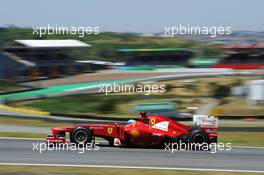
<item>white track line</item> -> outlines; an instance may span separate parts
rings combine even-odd
[[[86,165],[68,164],[39,164],[21,163],[0,163],[0,165],[21,166],[41,166],[48,167],[46,166],[59,167],[71,167],[90,168],[111,168],[130,169],[142,169],[161,170],[172,170],[191,171],[209,171],[228,172],[232,172],[258,173],[264,173],[264,171],[250,170],[245,170],[227,169],[217,169],[199,168],[183,168],[177,167],[179,168],[173,167],[149,167],[131,166],[121,166],[103,165]]]

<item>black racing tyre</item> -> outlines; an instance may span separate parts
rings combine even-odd
[[[109,141],[108,142],[108,146],[113,147],[114,145],[114,138],[109,138],[105,140]]]
[[[171,137],[165,136],[158,147],[161,148],[165,148],[170,145],[177,143],[178,145],[179,141],[179,138],[175,137],[177,138],[173,138]]]
[[[190,136],[190,142],[193,143],[198,144],[209,143],[209,137],[207,133],[199,129],[195,129],[191,131]]]
[[[73,130],[70,134],[70,140],[72,143],[79,144],[84,144],[84,145],[88,143],[91,143],[92,141],[92,131],[89,129],[79,126],[74,129]]]

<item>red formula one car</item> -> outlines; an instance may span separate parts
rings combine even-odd
[[[95,137],[99,137],[103,138],[107,140],[111,146],[138,147],[162,147],[167,142],[175,142],[179,141],[187,143],[209,143],[216,142],[217,140],[218,119],[214,117],[202,116],[194,116],[195,127],[187,126],[164,116],[146,115],[146,112],[141,112],[140,115],[139,120],[133,120],[126,124],[112,123],[114,124],[79,124],[72,127],[51,128],[52,134],[49,134],[46,139],[46,143],[50,144],[55,143],[66,143],[66,133],[69,133],[70,138],[70,142],[77,144],[84,144],[93,142]]]

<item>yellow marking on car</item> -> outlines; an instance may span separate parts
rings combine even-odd
[[[156,119],[155,118],[151,118],[150,121],[150,122],[153,126],[156,122]]]
[[[112,134],[113,130],[113,128],[108,128],[108,130],[107,130],[109,134]]]

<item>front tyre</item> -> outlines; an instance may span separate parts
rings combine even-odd
[[[74,143],[78,145],[81,144],[82,144],[86,145],[84,144],[91,143],[92,141],[92,131],[89,129],[82,127],[77,127],[71,132],[70,136],[70,140],[73,144]]]

